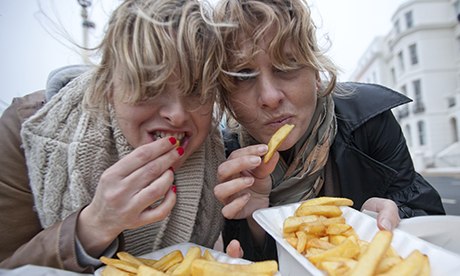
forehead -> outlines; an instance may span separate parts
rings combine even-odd
[[[258,54],[263,53],[268,55],[271,57],[277,56],[280,54],[285,58],[290,58],[293,54],[292,47],[292,43],[289,41],[282,41],[276,40],[276,35],[272,29],[269,29],[264,35],[260,37],[260,39],[256,40],[251,36],[242,32],[238,33],[236,40],[232,43],[234,48],[230,51],[229,60],[232,65],[236,65],[241,64],[250,63]]]

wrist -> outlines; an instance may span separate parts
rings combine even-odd
[[[117,237],[120,234],[114,231],[110,231],[109,227],[102,225],[95,220],[95,216],[90,212],[88,207],[85,207],[80,213],[77,221],[76,232],[77,237],[85,251],[91,256],[98,258],[110,245]]]

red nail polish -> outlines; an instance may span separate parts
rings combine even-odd
[[[172,145],[175,145],[177,141],[176,138],[171,136],[171,137],[168,138],[168,139]]]
[[[183,147],[180,147],[176,148],[176,150],[181,157],[184,153],[184,151]]]
[[[176,185],[172,185],[171,188],[171,189],[176,195],[177,191],[177,186]]]

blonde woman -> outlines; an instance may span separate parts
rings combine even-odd
[[[227,219],[223,237],[226,243],[236,239],[243,246],[244,257],[254,260],[276,258],[275,243],[252,218],[253,211],[263,208],[296,202],[323,195],[348,197],[354,200],[354,208],[378,212],[377,222],[379,228],[391,230],[398,225],[400,218],[421,215],[445,213],[438,192],[415,171],[403,134],[391,111],[392,108],[411,101],[400,94],[379,85],[351,83],[336,84],[336,68],[333,63],[321,50],[316,40],[316,29],[306,0],[221,0],[215,12],[215,21],[221,28],[221,36],[225,49],[225,56],[219,78],[223,103],[231,118],[237,122],[237,126],[229,125],[225,135],[229,159],[219,166],[218,175],[220,183],[215,187],[215,194],[224,205],[222,212]],[[266,165],[261,159],[267,152],[267,143],[274,132],[285,124],[294,124],[294,128],[272,159]],[[235,241],[228,249],[228,253],[238,254],[239,245]]]
[[[100,64],[71,81],[49,100],[42,91],[15,100],[0,119],[0,137],[2,152],[0,159],[0,268],[12,268],[27,264],[47,266],[80,272],[91,272],[101,264],[98,260],[101,255],[112,256],[117,250],[125,250],[135,255],[144,254],[163,247],[189,241],[212,248],[222,227],[221,205],[214,197],[212,187],[217,183],[216,174],[217,166],[224,158],[222,141],[213,110],[216,93],[216,66],[210,58],[220,47],[214,47],[215,31],[203,21],[200,4],[193,0],[126,0],[115,10],[110,20],[106,34],[99,48],[102,55]]]

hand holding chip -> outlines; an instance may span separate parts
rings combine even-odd
[[[234,219],[251,218],[252,213],[256,210],[268,207],[269,199],[268,199],[272,186],[270,175],[273,171],[278,161],[279,156],[276,151],[294,127],[294,125],[284,125],[274,133],[267,145],[253,145],[238,149],[232,152],[226,161],[219,166],[218,173],[219,184],[215,188],[214,192],[219,201],[225,205],[222,211],[223,215],[229,219]]]

